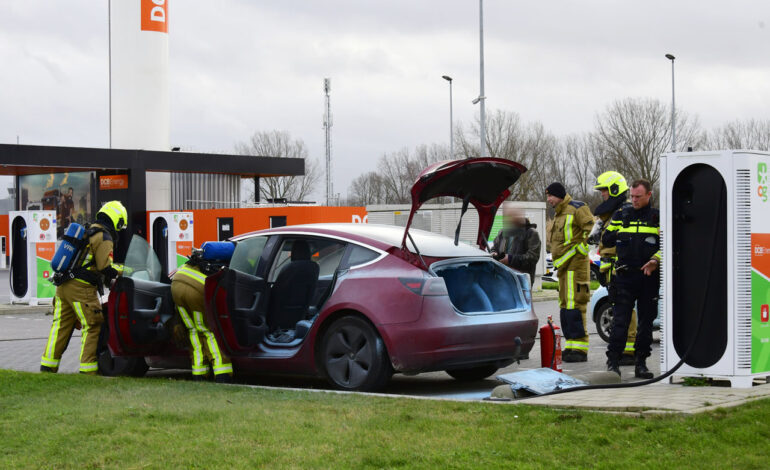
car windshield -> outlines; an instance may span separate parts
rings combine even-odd
[[[131,278],[159,282],[161,277],[161,265],[156,254],[145,239],[137,235],[133,235],[126,256],[124,266],[124,275]]]

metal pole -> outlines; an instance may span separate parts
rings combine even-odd
[[[672,122],[672,152],[676,152],[676,124],[675,101],[675,84],[674,63],[674,59],[671,59],[672,73],[672,118],[671,116]]]
[[[111,0],[109,0],[108,3],[108,84],[109,88],[108,93],[108,104],[109,112],[108,110],[109,142],[109,148],[112,148],[112,102],[111,61]]]
[[[453,135],[453,107],[452,86],[452,82],[450,79],[449,83],[450,99],[450,158],[454,158]]]
[[[331,207],[333,198],[332,165],[331,156],[332,151],[331,132],[332,122],[330,100],[330,78],[325,78],[324,81],[325,105],[325,114],[324,118],[325,138],[326,188],[326,205]]]
[[[479,98],[480,102],[480,135],[481,147],[480,156],[485,157],[487,152],[486,151],[485,106],[484,75],[484,45],[483,41],[484,37],[483,32],[483,0],[479,0],[479,22],[480,26],[479,30],[480,38],[480,94]]]

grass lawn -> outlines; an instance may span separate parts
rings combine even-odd
[[[72,375],[50,375],[0,371],[0,468],[244,468],[248,467],[293,468],[522,468],[767,468],[769,454],[766,444],[770,438],[770,399],[698,416],[642,418],[575,411],[559,411],[521,405],[501,405],[486,403],[463,403],[256,389],[162,379],[110,379]]]
[[[547,289],[558,290],[558,282],[542,282],[542,289]],[[597,281],[593,280],[591,281],[590,282],[590,289],[592,292],[599,288],[601,284]]]

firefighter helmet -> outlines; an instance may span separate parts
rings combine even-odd
[[[114,200],[104,204],[97,214],[105,214],[112,222],[114,227],[117,231],[125,229],[127,224],[127,211],[124,205],[120,201]]]
[[[628,186],[625,178],[619,173],[615,171],[608,171],[601,174],[597,179],[594,188],[598,190],[607,189],[609,193],[610,197],[616,197],[622,194],[628,190]]]

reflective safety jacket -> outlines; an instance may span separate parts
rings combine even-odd
[[[659,230],[660,218],[658,209],[652,208],[649,204],[641,209],[635,209],[630,204],[625,206],[614,214],[607,229],[602,237],[602,245],[616,248],[617,258],[616,270],[623,267],[633,270],[638,270],[651,259],[661,260]]]
[[[123,266],[113,262],[114,241],[110,231],[105,227],[97,223],[92,223],[90,229],[93,233],[89,238],[89,244],[85,255],[79,268],[72,270],[76,280],[98,286],[102,286],[118,275],[123,271]]]
[[[600,271],[604,272],[610,269],[612,264],[611,260],[615,261],[617,258],[615,246],[610,247],[605,245],[601,240],[609,227],[612,217],[617,213],[623,210],[624,207],[632,205],[628,202],[624,202],[616,211],[599,215],[604,224],[601,231],[598,252],[601,259]]]
[[[202,297],[205,291],[204,289],[207,276],[201,272],[201,270],[196,266],[187,262],[179,268],[175,273],[172,280],[172,283],[180,282],[189,286],[197,290]]]
[[[552,255],[553,265],[557,269],[574,256],[587,256],[589,249],[586,239],[593,226],[594,222],[591,212],[587,205],[580,201],[574,201],[568,193],[562,202],[555,207],[555,217],[547,232],[547,243]]]

